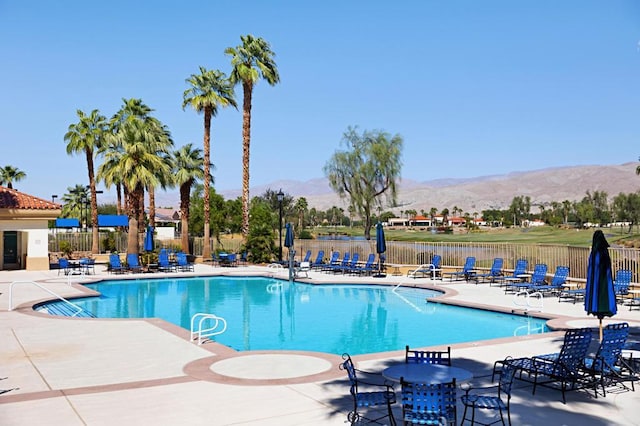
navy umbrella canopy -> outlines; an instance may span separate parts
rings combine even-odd
[[[593,234],[592,248],[588,262],[587,278],[585,288],[585,309],[588,314],[596,316],[599,320],[600,340],[602,340],[602,318],[614,316],[617,312],[617,308],[612,275],[611,261],[608,250],[609,245],[602,231],[598,230]]]
[[[294,236],[293,229],[290,223],[286,223],[285,227],[286,231],[284,243],[285,247],[289,248],[290,250],[294,245]]]
[[[382,254],[386,252],[386,244],[383,226],[379,221],[376,225],[376,251],[379,255],[378,268],[378,272],[377,277],[383,277],[382,272]]]
[[[146,233],[144,243],[144,250],[148,252],[153,251],[154,249],[154,242],[153,237],[154,229],[151,225],[147,225]]]

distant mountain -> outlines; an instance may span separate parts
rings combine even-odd
[[[397,213],[401,210],[429,211],[433,206],[440,211],[445,207],[451,210],[455,206],[471,213],[489,209],[507,209],[515,196],[529,196],[534,206],[547,204],[553,201],[577,201],[582,199],[587,192],[602,191],[607,192],[610,202],[616,194],[636,192],[640,189],[640,177],[634,173],[638,163],[627,163],[620,165],[558,167],[531,171],[515,172],[503,175],[493,175],[467,179],[450,178],[419,182],[412,180],[402,180],[399,185],[398,206],[392,210]],[[326,178],[316,178],[306,181],[282,180],[250,188],[252,195],[263,194],[267,189],[280,190],[296,198],[305,196],[310,207],[325,210],[334,206],[345,208],[348,206],[331,189]],[[173,193],[173,202],[169,201],[172,194],[166,193],[161,196],[155,194],[163,205],[178,205],[178,195]],[[225,198],[235,198],[241,195],[240,190],[220,191]]]

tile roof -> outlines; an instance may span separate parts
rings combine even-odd
[[[0,209],[40,210],[57,210],[61,209],[61,205],[53,202],[30,195],[22,193],[14,189],[10,189],[2,186],[0,186]]]

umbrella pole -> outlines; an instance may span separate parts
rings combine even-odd
[[[603,339],[603,333],[602,318],[599,318],[599,339],[601,343]]]

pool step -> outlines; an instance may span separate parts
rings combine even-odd
[[[39,312],[47,313],[51,315],[74,317],[80,317],[97,318],[94,314],[83,309],[79,309],[75,305],[71,305],[67,303],[59,302],[54,302],[37,307],[36,310]]]

